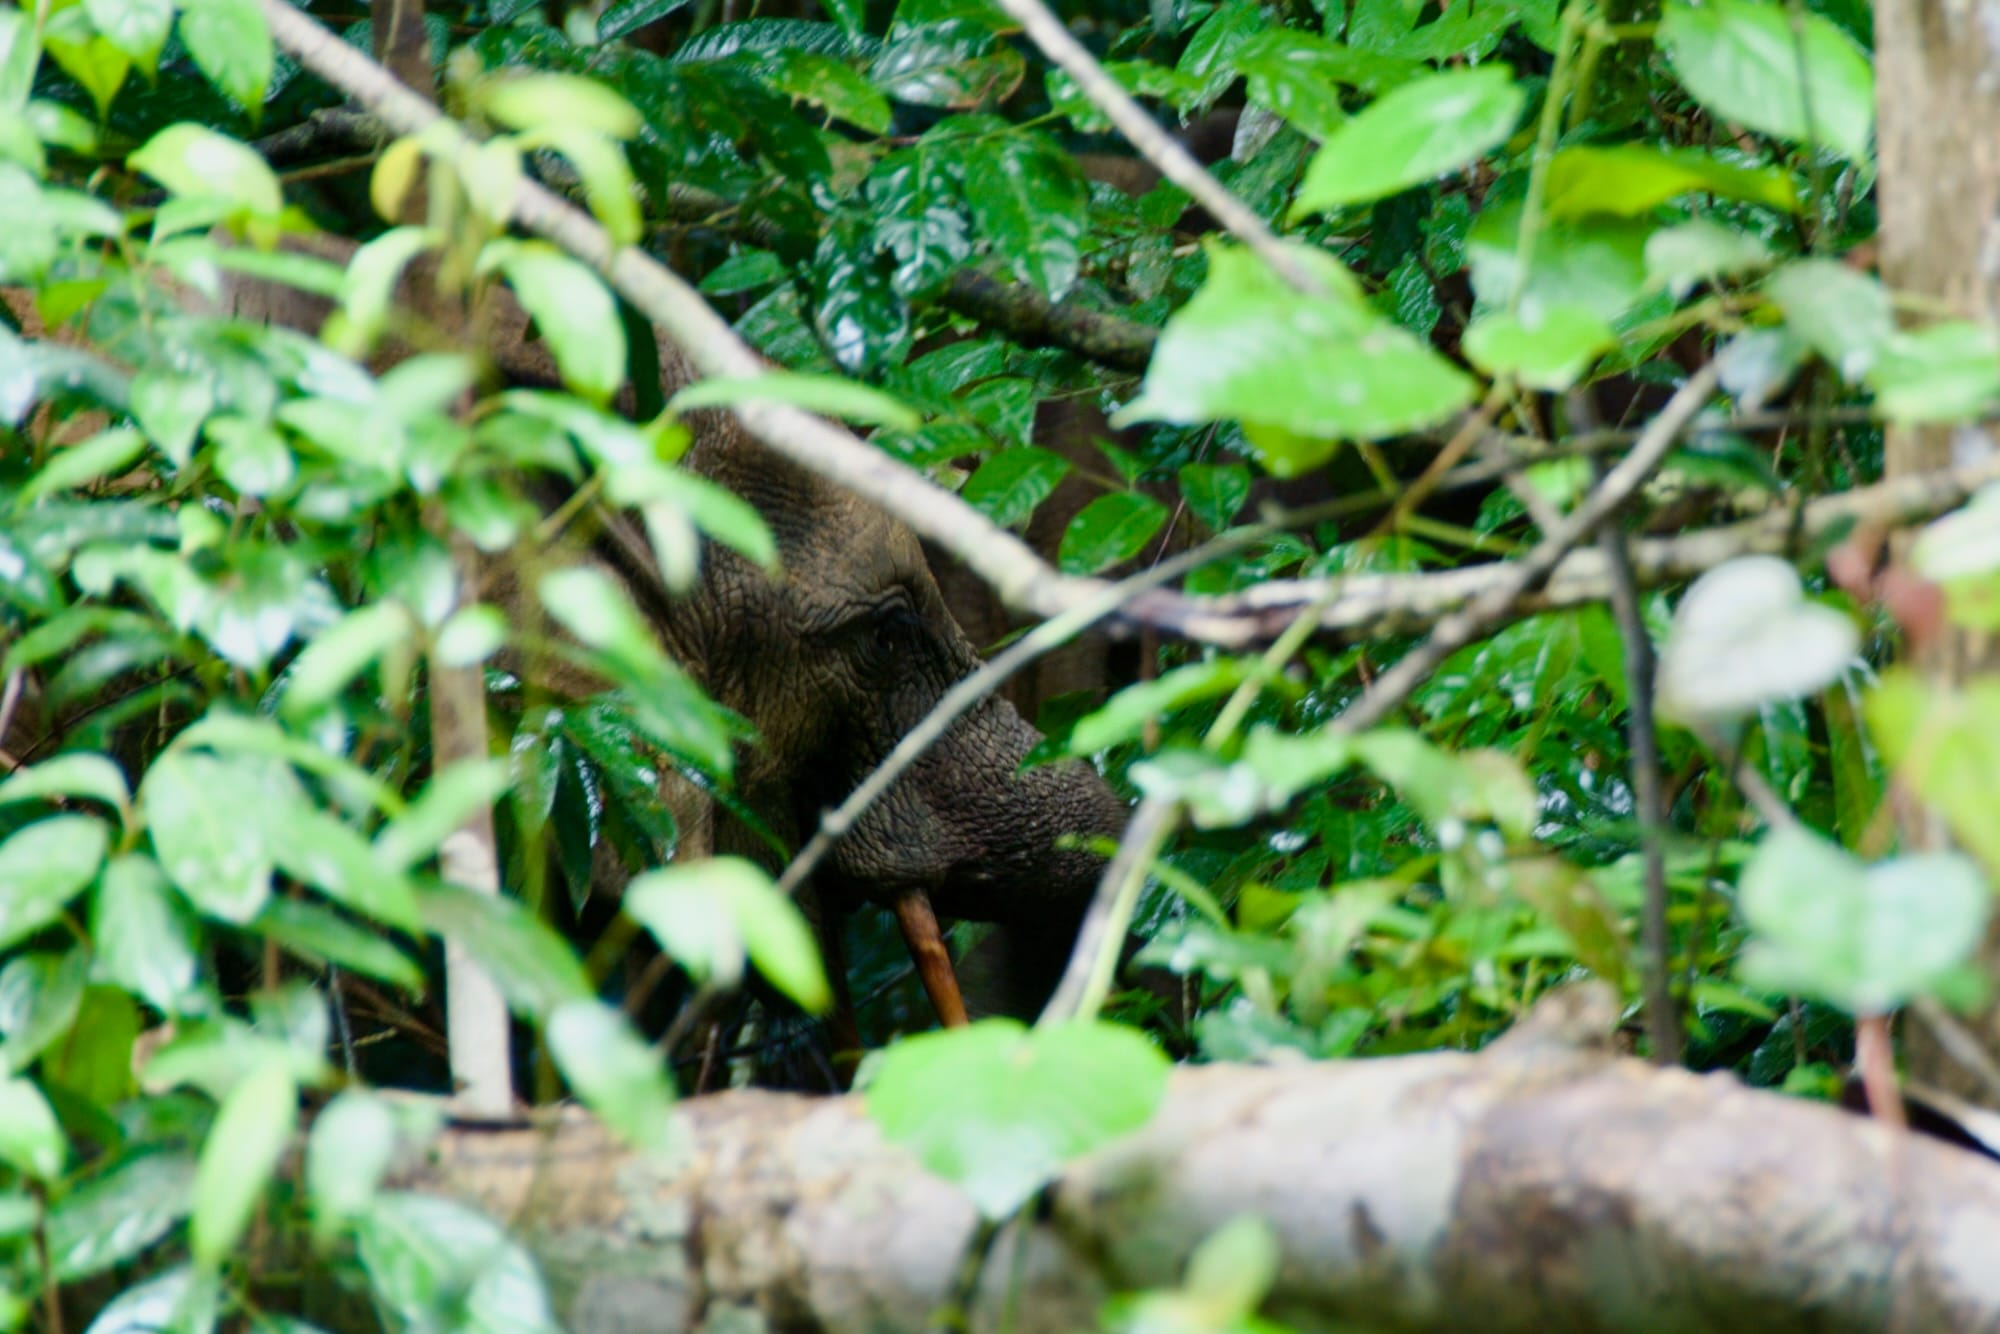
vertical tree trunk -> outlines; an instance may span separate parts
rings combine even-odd
[[[1890,288],[1939,300],[1958,316],[2000,324],[2000,0],[1884,0],[1875,9],[1876,26],[1881,274]],[[1951,632],[1923,650],[1922,664],[1941,685],[2000,667],[2000,645],[1990,636]],[[1958,427],[1895,428],[1887,436],[1887,471],[1891,477],[1943,467],[1953,460]],[[1977,1099],[1986,1097],[1983,1087],[1952,1062],[1921,1025],[1907,1027],[1906,1052],[1910,1076]],[[1913,811],[1904,818],[1905,841],[1915,846],[1937,845],[1942,830]],[[1980,1014],[1974,1026],[1989,1052],[2000,1052],[2000,1003]],[[2000,980],[2000,930],[1989,934],[1983,958],[1987,975]]]

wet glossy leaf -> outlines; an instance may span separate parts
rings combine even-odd
[[[309,716],[335,699],[355,677],[392,648],[407,641],[413,630],[408,613],[396,602],[376,602],[354,610],[312,639],[287,672],[281,710],[284,716],[295,719]]]
[[[0,1033],[6,1040],[0,1044],[0,1073],[24,1074],[49,1045],[65,1035],[76,1020],[83,997],[90,964],[88,952],[79,948],[62,954],[39,951],[15,955],[0,970]]]
[[[868,77],[874,86],[893,99],[917,106],[962,108],[1002,100],[1021,80],[1025,67],[1020,53],[996,40],[992,28],[977,20],[952,19],[910,28],[886,43],[875,59]]]
[[[195,1176],[189,1247],[198,1266],[218,1268],[241,1239],[297,1124],[298,1090],[290,1065],[273,1059],[242,1079],[223,1101],[200,1155]]]
[[[830,1004],[831,992],[810,928],[794,903],[779,893],[768,875],[753,863],[737,857],[719,857],[649,872],[630,884],[622,900],[625,911],[655,935],[663,949],[694,976],[728,987],[740,982],[746,958],[779,990],[809,1011],[820,1012]]]
[[[1944,979],[1970,962],[1991,909],[1992,895],[1983,877],[1969,859],[1949,853],[1914,854],[1869,867],[1828,841],[1799,826],[1785,826],[1768,835],[1742,874],[1740,909],[1755,935],[1742,963],[1746,978],[1770,991],[1822,998],[1856,1015],[1881,1015],[1932,992]]]
[[[973,241],[963,199],[959,162],[955,155],[913,147],[889,154],[872,170],[864,188],[874,211],[874,243],[894,256],[895,267],[889,279],[895,291],[908,298],[933,291],[972,256]]]
[[[1312,160],[1291,211],[1294,218],[1338,206],[1381,198],[1464,166],[1510,136],[1519,120],[1526,100],[1507,66],[1497,64],[1427,76],[1395,88],[1332,133]]]
[[[130,394],[131,409],[140,426],[176,467],[186,467],[203,423],[216,406],[213,382],[205,375],[187,374],[154,364],[140,368],[132,380]]]
[[[1093,500],[1074,516],[1063,535],[1058,552],[1059,567],[1068,574],[1091,574],[1134,557],[1150,542],[1169,517],[1165,507],[1150,497],[1135,491],[1109,493]]]
[[[930,1171],[962,1187],[987,1218],[1006,1218],[1059,1173],[1067,1162],[1145,1125],[1165,1091],[1168,1060],[1135,1030],[1097,1022],[1079,1022],[1029,1030],[1012,1020],[985,1020],[968,1027],[908,1037],[887,1050],[867,1091],[867,1109],[888,1140],[910,1147]]]
[[[789,96],[816,104],[831,116],[871,133],[887,134],[893,115],[886,97],[846,62],[822,54],[795,48],[773,53],[759,71],[770,85]]]
[[[1867,59],[1850,38],[1828,19],[1813,12],[1794,14],[1783,6],[1740,0],[1721,0],[1698,7],[1676,2],[1665,5],[1656,38],[1681,84],[1714,115],[1793,141],[1822,143],[1857,161],[1868,159],[1874,109],[1873,75]]]
[[[1226,530],[1247,499],[1250,487],[1250,474],[1241,464],[1213,464],[1193,463],[1182,467],[1177,474],[1181,492],[1190,510],[1210,531],[1218,534]]]
[[[910,311],[907,301],[897,289],[887,260],[878,258],[859,226],[830,228],[822,240],[814,262],[817,301],[813,313],[813,323],[823,346],[841,368],[853,374],[865,374],[898,355],[910,336]]]
[[[0,842],[0,884],[7,888],[0,896],[0,950],[13,945],[57,919],[72,898],[96,877],[110,843],[107,828],[98,818],[63,813],[24,827]]]
[[[207,1334],[218,1321],[220,1301],[218,1276],[182,1265],[127,1289],[96,1315],[84,1334]]]
[[[1859,648],[1859,634],[1852,620],[1833,608],[1806,600],[1796,570],[1778,557],[1748,555],[1716,567],[1695,581],[1677,609],[1657,670],[1661,715],[1698,725],[1733,722],[1768,702],[1799,697],[1827,686],[1851,665]]]
[[[1069,462],[1058,454],[1031,445],[997,451],[974,472],[960,492],[962,498],[1000,525],[1010,527],[1025,522],[1071,470]]]
[[[594,1000],[569,1002],[550,1014],[544,1031],[552,1054],[571,1089],[628,1144],[644,1149],[656,1148],[667,1140],[674,1093],[659,1055],[634,1031],[621,1011]]]
[[[964,168],[964,194],[977,238],[985,242],[1020,278],[1053,299],[1063,297],[1075,282],[1080,264],[1080,246],[1088,225],[1088,191],[1071,158],[1030,139],[1011,136],[978,142],[969,149]]]
[[[244,756],[227,758],[176,749],[156,760],[141,787],[141,803],[158,861],[170,880],[204,913],[237,923],[253,918],[269,896],[275,860],[270,812],[304,807],[304,797],[289,768]]]

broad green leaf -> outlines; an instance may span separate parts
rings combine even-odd
[[[1248,498],[1250,487],[1249,471],[1240,464],[1214,464],[1192,463],[1182,467],[1178,474],[1180,489],[1189,509],[1211,532],[1219,534],[1227,529]]]
[[[51,1264],[58,1279],[67,1282],[86,1278],[133,1259],[167,1234],[188,1212],[196,1165],[191,1156],[170,1152],[153,1152],[130,1158],[76,1188],[51,1208],[46,1227]]]
[[[0,1074],[24,1074],[50,1044],[66,1036],[75,1022],[83,998],[90,962],[87,951],[79,947],[62,954],[40,951],[16,954],[0,970],[0,1032],[6,1039],[0,1046]]]
[[[1185,1296],[1211,1325],[1253,1317],[1276,1280],[1282,1258],[1276,1236],[1270,1224],[1258,1215],[1246,1214],[1231,1220],[1204,1239],[1189,1258],[1184,1289]]]
[[[518,136],[521,147],[528,151],[550,149],[562,155],[570,163],[583,187],[587,203],[616,245],[636,244],[642,237],[643,221],[639,206],[639,194],[628,160],[618,144],[597,131],[566,124],[545,124]]]
[[[1529,388],[1560,392],[1574,385],[1600,356],[1617,344],[1609,323],[1587,307],[1572,305],[1545,306],[1538,303],[1524,306],[1518,315],[1495,311],[1477,318],[1464,334],[1462,345],[1466,358],[1490,376],[1512,375]]]
[[[61,1175],[67,1159],[67,1142],[47,1101],[34,1083],[25,1078],[0,1079],[0,1161],[26,1176],[45,1183]]]
[[[1771,556],[1744,556],[1715,567],[1694,582],[1676,610],[1657,669],[1660,714],[1691,725],[1724,724],[1736,721],[1767,703],[1804,696],[1830,684],[1853,662],[1861,641],[1853,620],[1835,609],[1806,600],[1796,571],[1784,560]]]
[[[149,78],[156,72],[160,53],[171,29],[175,8],[173,0],[84,0],[84,8],[98,34],[113,47],[130,57]]]
[[[1866,378],[1876,394],[1876,408],[1883,417],[1895,422],[1936,422],[1969,421],[1989,413],[2000,394],[2000,341],[1988,326],[1968,321],[1944,321],[1913,332],[1898,332],[1884,343]]]
[[[130,407],[139,425],[177,468],[186,467],[204,421],[216,407],[214,383],[208,376],[181,372],[158,364],[147,364],[134,373],[130,391]]]
[[[254,0],[181,0],[179,34],[202,74],[240,105],[254,122],[258,119],[274,68],[274,48],[264,17]]]
[[[90,95],[101,117],[107,113],[112,101],[124,83],[132,63],[131,58],[95,32],[83,7],[78,5],[51,12],[42,34],[44,48],[49,56]]]
[[[1059,544],[1058,566],[1067,574],[1091,574],[1135,557],[1158,532],[1169,516],[1165,506],[1138,491],[1123,491],[1097,497],[1076,514],[1067,527]]]
[[[167,876],[203,913],[240,924],[255,916],[269,896],[275,862],[273,818],[278,812],[307,809],[295,776],[282,765],[242,756],[227,758],[175,748],[155,761],[141,786],[141,804],[154,849]]]
[[[297,1125],[298,1087],[288,1063],[272,1059],[244,1078],[223,1100],[201,1152],[195,1177],[189,1242],[196,1265],[218,1269],[239,1243]]]
[[[1515,294],[1521,280],[1520,205],[1512,203],[1486,208],[1476,218],[1466,238],[1465,257],[1471,268],[1479,315],[1514,307],[1527,312],[1539,307],[1580,306],[1615,324],[1646,290],[1645,246],[1654,228],[1644,221],[1602,217],[1548,224],[1536,235],[1525,289]]]
[[[19,111],[29,102],[41,54],[39,38],[31,15],[12,7],[0,11],[0,109]]]
[[[349,260],[340,290],[341,322],[329,331],[329,343],[344,355],[357,356],[372,346],[386,327],[400,277],[413,258],[440,243],[440,234],[428,228],[406,226],[393,228],[360,246]]]
[[[1071,470],[1071,464],[1059,454],[1034,446],[1021,446],[994,452],[968,479],[961,490],[960,496],[999,525],[1011,527],[1025,522]]]
[[[396,645],[407,641],[413,629],[408,613],[396,602],[376,602],[356,609],[312,639],[286,674],[281,713],[293,720],[311,715],[337,697],[357,675]]]
[[[499,268],[545,339],[566,384],[587,400],[600,406],[608,402],[626,379],[628,346],[615,302],[597,274],[545,242],[499,241],[490,243],[481,257],[481,269]]]
[[[1868,867],[1835,845],[1800,826],[1784,826],[1768,835],[1742,874],[1739,903],[1754,936],[1741,962],[1746,979],[1773,992],[1801,994],[1823,999],[1857,1015],[1880,1015],[1933,992],[1945,979],[1971,962],[1991,909],[1992,895],[1983,877],[1968,859],[1953,853],[1913,854]]]
[[[1857,161],[1867,161],[1874,114],[1873,76],[1867,58],[1838,26],[1819,14],[1748,0],[1711,0],[1699,7],[1673,0],[1663,10],[1656,38],[1681,84],[1713,114],[1761,132],[1800,142],[1824,144]]]
[[[251,215],[274,216],[283,209],[282,188],[267,162],[244,144],[199,125],[184,122],[166,127],[126,159],[130,167],[152,177],[177,197],[221,197]]]
[[[544,1031],[551,1052],[571,1089],[629,1144],[642,1149],[657,1148],[666,1141],[674,1093],[659,1055],[635,1032],[622,1013],[598,1000],[566,1002],[548,1017]]]
[[[964,196],[976,234],[1022,279],[1053,300],[1063,297],[1075,283],[1080,267],[1080,246],[1088,228],[1088,190],[1071,157],[1034,140],[1012,135],[975,142],[964,163]]]
[[[0,805],[51,798],[85,798],[99,801],[123,815],[130,807],[131,797],[123,771],[105,755],[89,752],[76,752],[63,755],[17,770],[0,785]]]
[[[388,926],[412,932],[420,929],[421,917],[412,883],[375,854],[374,848],[359,832],[329,812],[299,803],[267,815],[274,863],[294,879],[314,886],[349,910]]]
[[[369,1211],[375,1200],[382,1180],[393,1160],[397,1141],[397,1121],[386,1101],[370,1092],[351,1091],[340,1094],[314,1117],[305,1154],[304,1179],[315,1236],[326,1242]]]
[[[539,596],[548,614],[580,641],[638,672],[665,668],[665,658],[654,636],[623,589],[601,570],[580,566],[545,574],[538,586]]]
[[[488,807],[507,791],[510,781],[507,765],[502,760],[466,760],[455,762],[437,774],[405,812],[388,824],[375,839],[376,852],[385,864],[405,871],[436,852],[446,839],[476,813]]]
[[[1072,729],[1067,747],[1071,755],[1086,755],[1139,737],[1147,723],[1162,720],[1169,714],[1198,701],[1229,693],[1254,674],[1254,663],[1240,658],[1218,658],[1175,667],[1150,680],[1124,687],[1103,706],[1079,720]]]
[[[214,457],[217,471],[225,482],[245,497],[264,497],[280,491],[290,484],[296,472],[296,461],[283,435],[268,423],[227,415],[210,417],[204,432],[216,446]]]
[[[828,416],[871,425],[883,425],[902,430],[919,429],[923,418],[912,407],[886,392],[841,376],[780,371],[769,371],[756,376],[702,379],[675,394],[667,410],[678,415],[703,408],[732,406],[747,402],[778,402]]]
[[[306,899],[279,896],[269,900],[248,928],[313,964],[329,964],[389,983],[415,995],[424,991],[424,972],[378,930],[359,925],[329,907]]]
[[[1644,255],[1648,286],[1662,286],[1677,300],[1684,299],[1697,284],[1763,268],[1773,261],[1773,251],[1756,235],[1703,219],[1697,219],[1654,232],[1645,242]]]
[[[824,54],[794,48],[773,53],[760,71],[765,81],[787,96],[816,104],[830,115],[872,134],[887,135],[893,119],[888,100],[862,75],[845,62]]]
[[[1235,66],[1246,78],[1250,99],[1276,112],[1311,137],[1324,141],[1338,131],[1349,118],[1338,93],[1342,84],[1378,95],[1417,76],[1423,68],[1414,62],[1344,46],[1290,28],[1271,28],[1247,36],[1231,55]]]
[[[1407,332],[1387,322],[1359,297],[1353,278],[1322,252],[1301,248],[1294,251],[1334,295],[1314,299],[1297,294],[1247,250],[1212,245],[1208,278],[1194,298],[1169,320],[1154,353],[1140,397],[1112,419],[1115,426],[1142,419],[1190,424],[1232,418],[1305,437],[1374,439],[1441,422],[1470,402],[1475,381]],[[1281,476],[1298,469],[1268,451],[1266,465]]]
[[[930,1171],[962,1187],[985,1216],[998,1220],[1013,1214],[1069,1162],[1147,1124],[1164,1093],[1169,1062],[1137,1031],[1099,1022],[1075,1022],[1029,1031],[1015,1021],[996,1019],[903,1039],[883,1054],[867,1096],[867,1109],[887,1140],[909,1147]]]
[[[1519,120],[1526,100],[1506,65],[1493,64],[1428,76],[1394,88],[1332,133],[1311,161],[1290,214],[1295,219],[1330,208],[1382,198],[1465,166],[1510,136]]]
[[[728,988],[741,981],[746,957],[773,986],[810,1012],[821,1012],[831,1003],[831,992],[810,928],[794,903],[779,892],[767,874],[753,863],[737,857],[717,857],[652,871],[633,881],[624,894],[623,909],[655,935],[664,950],[694,976]]]
[[[888,251],[896,263],[889,280],[894,292],[912,298],[939,288],[973,253],[973,240],[962,194],[962,173],[956,156],[924,147],[902,149],[885,156],[871,171],[864,187],[872,211],[874,247]]]
[[[1986,795],[2000,779],[2000,682],[1980,677],[1956,689],[1922,678],[1905,666],[1889,669],[1866,695],[1863,710],[1868,736],[1897,780],[1944,819],[1957,843],[1978,858],[1990,875],[2000,875],[2000,822],[1993,821]]]
[[[1844,378],[1854,382],[1869,373],[1895,333],[1895,322],[1888,293],[1877,280],[1833,260],[1803,259],[1782,266],[1768,278],[1765,290],[1784,315],[1788,330],[1819,353]]]
[[[593,992],[586,974],[561,936],[515,901],[459,889],[425,890],[420,901],[427,927],[470,952],[492,977],[513,1010],[529,1018],[542,1017],[567,1001],[590,998]]]
[[[504,613],[494,606],[482,604],[460,608],[452,613],[439,628],[432,647],[433,660],[446,666],[468,666],[486,661],[506,645],[509,629]]]
[[[214,1328],[220,1317],[220,1275],[181,1265],[126,1289],[95,1316],[83,1334],[204,1334]]]
[[[105,825],[97,818],[63,813],[28,825],[0,842],[0,915],[0,949],[8,948],[59,918],[71,899],[97,876],[111,842]]]
[[[181,906],[175,902],[160,868],[149,858],[130,854],[114,858],[105,868],[92,904],[93,979],[124,988],[166,1015],[174,1016],[195,993],[199,967],[193,932]]]
[[[568,127],[618,140],[634,139],[644,124],[639,112],[625,99],[600,82],[574,75],[547,73],[512,73],[485,81],[479,89],[479,105],[494,120],[514,130],[530,130],[550,126]]]
[[[1725,163],[1699,151],[1659,149],[1636,144],[1608,146],[1579,146],[1561,149],[1549,163],[1546,204],[1550,218],[1563,219],[1603,213],[1635,217],[1683,194],[1698,192],[1742,200],[1782,211],[1796,211],[1800,204],[1790,174],[1778,168],[1751,168]]]
[[[894,35],[876,55],[868,75],[870,82],[890,98],[916,106],[963,108],[1003,98],[1020,82],[1026,65],[1018,51],[996,40],[992,26],[977,20],[953,19],[919,25]]]
[[[383,1192],[357,1229],[359,1259],[368,1276],[372,1298],[399,1329],[503,1332],[507,1334],[560,1334],[547,1294],[531,1258],[497,1223],[467,1205],[429,1196]]]
[[[53,452],[49,460],[19,491],[19,503],[24,504],[54,493],[76,488],[127,472],[146,450],[146,436],[129,427],[115,427]]]
[[[84,990],[78,1006],[63,1021],[63,1026],[42,1056],[41,1073],[46,1082],[97,1107],[111,1109],[125,1102],[137,1091],[132,1062],[143,1024],[139,1004],[122,990],[95,985]]]

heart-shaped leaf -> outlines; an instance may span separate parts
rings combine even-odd
[[[1796,571],[1779,557],[1748,555],[1718,566],[1697,579],[1678,607],[1659,663],[1658,686],[1660,713],[1691,725],[1732,723],[1769,702],[1800,697],[1829,685],[1848,665],[1859,648],[1859,634],[1851,620],[1836,610],[1806,600]]]

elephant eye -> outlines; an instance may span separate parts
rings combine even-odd
[[[915,611],[906,604],[897,599],[877,608],[870,616],[870,632],[874,644],[880,651],[893,652],[905,649],[915,641],[922,629],[922,621]]]

